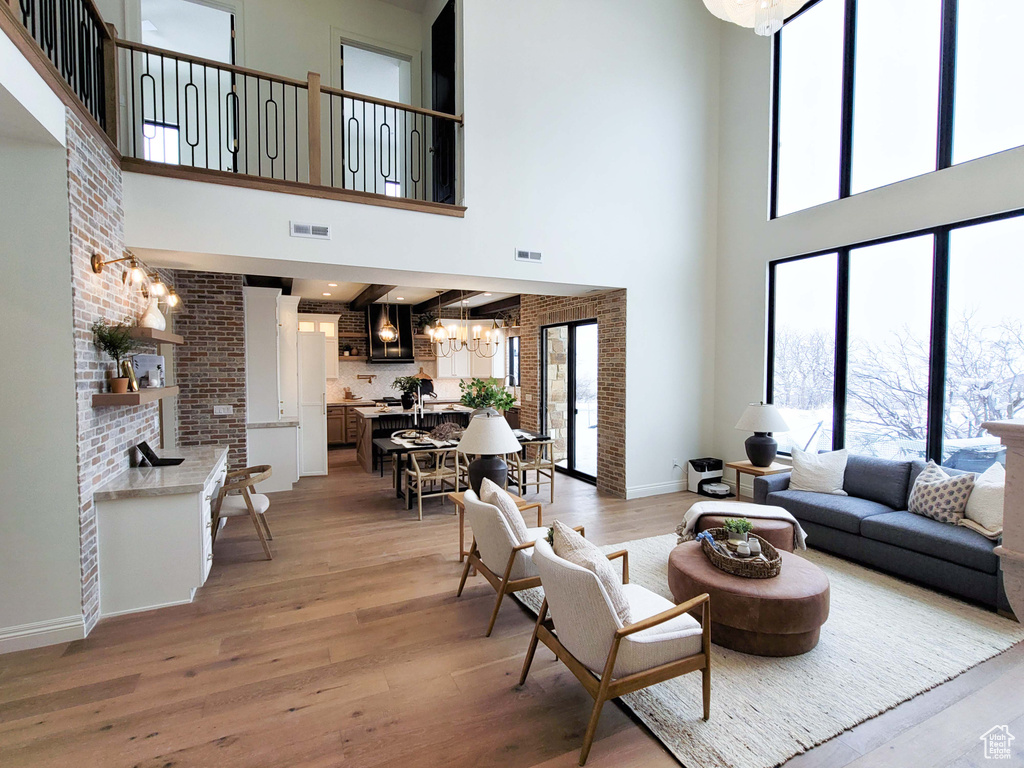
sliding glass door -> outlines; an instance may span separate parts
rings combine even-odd
[[[584,321],[544,327],[542,331],[542,347],[543,423],[545,432],[553,438],[556,464],[562,470],[579,478],[592,481],[596,480],[598,443],[597,438],[598,421],[597,398],[598,372],[598,329],[596,321]]]

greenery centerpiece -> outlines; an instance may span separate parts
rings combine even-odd
[[[94,322],[92,329],[95,339],[96,345],[115,362],[115,368],[111,377],[110,384],[111,392],[121,394],[127,392],[129,378],[124,374],[123,363],[133,350],[137,348],[139,342],[131,336],[131,326],[124,323],[112,324],[103,318]]]
[[[726,518],[722,526],[727,532],[730,541],[747,541],[748,535],[752,530],[753,526],[751,522],[744,518]]]
[[[415,403],[415,399],[421,384],[421,380],[415,376],[404,376],[395,378],[392,384],[392,388],[402,391],[401,399],[403,408],[407,410],[411,409]]]
[[[460,389],[462,393],[461,404],[474,409],[493,408],[500,412],[506,411],[513,407],[515,400],[514,395],[505,388],[500,380],[475,378],[469,381],[460,381]]]

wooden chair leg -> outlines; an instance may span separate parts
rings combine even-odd
[[[265,533],[258,519],[260,517],[254,510],[250,508],[249,513],[257,533],[260,539],[263,548],[268,560],[272,560],[273,558]]]
[[[211,519],[211,552],[216,541],[217,535],[219,531],[220,525],[220,518],[218,514]]]
[[[471,565],[471,557],[467,557],[457,593],[457,597],[461,596],[465,586]],[[475,545],[475,537],[470,551],[472,553],[474,553],[476,548]]]
[[[423,488],[421,484],[417,489],[418,513],[418,518],[421,522],[423,518]]]
[[[598,696],[595,701],[590,720],[586,730],[578,764],[582,767],[586,762],[590,751],[605,699],[606,686],[603,679],[602,684]]]
[[[555,498],[555,472],[552,468],[550,479],[550,503],[554,504]]]
[[[524,685],[526,680],[534,658],[538,643],[538,639],[539,629],[543,622],[547,611],[547,603],[546,598],[542,603],[524,662],[519,683],[520,686]]]
[[[496,601],[485,636],[490,637],[501,605],[505,594],[506,581],[503,581],[499,588]]]
[[[708,721],[710,717],[711,695],[711,671],[710,666],[706,666],[702,671],[703,697],[703,720]]]
[[[263,525],[268,540],[273,540],[274,538],[265,514],[260,514],[258,516]]]

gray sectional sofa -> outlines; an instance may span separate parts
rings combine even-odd
[[[909,491],[926,464],[921,461],[898,461],[850,455],[843,486],[848,496],[789,490],[790,473],[755,478],[754,498],[757,503],[781,506],[795,516],[804,528],[811,546],[1003,611],[1010,611],[1003,589],[999,558],[993,552],[996,543],[967,528],[944,523],[907,511]],[[963,474],[956,470],[945,470],[950,474]]]

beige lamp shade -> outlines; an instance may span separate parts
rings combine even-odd
[[[774,405],[761,403],[753,403],[748,405],[735,427],[738,430],[753,433],[764,433],[785,432],[789,430],[788,425]]]
[[[500,415],[482,413],[472,418],[457,447],[459,451],[469,454],[492,456],[518,452],[521,447],[506,419]]]
[[[758,35],[769,36],[780,30],[784,20],[803,7],[810,0],[704,0],[704,4],[711,13],[721,19],[748,28],[753,28]]]

